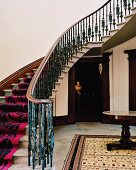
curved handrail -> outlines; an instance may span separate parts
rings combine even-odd
[[[64,34],[68,32],[68,30],[69,30],[74,26],[86,18],[96,13],[97,12],[110,2],[112,0],[108,0],[106,3],[94,12],[81,19],[77,22],[75,23],[71,26],[58,37],[60,38],[58,38],[50,49],[46,56],[44,58],[38,69],[35,74],[31,82],[27,91],[27,94],[26,95],[28,99],[29,100],[35,103],[44,103],[48,102],[47,103],[52,101],[53,100],[49,99],[44,100],[46,99],[43,100],[34,98],[32,95],[36,84],[36,82],[41,72],[41,71],[47,62],[51,54],[59,41],[63,35],[66,35]]]
[[[76,44],[78,47],[82,48],[82,45],[86,43],[86,41],[90,41],[91,37],[93,42],[96,35],[96,41],[101,41],[101,36],[108,35],[109,35],[109,32],[107,32],[113,28],[114,30],[116,26],[116,23],[122,22],[123,20],[123,15],[131,14],[130,13],[131,8],[134,6],[134,0],[132,0],[132,4],[131,5],[130,0],[108,0],[106,3],[94,12],[81,19],[70,27],[58,38],[54,44],[50,49],[46,56],[44,57],[43,61],[37,71],[31,82],[27,92],[27,96],[28,100],[29,100],[36,103],[40,103],[44,101],[45,101],[45,100],[40,100],[33,96],[34,88],[35,90],[36,83],[42,71],[50,57],[53,52],[62,38],[64,41],[64,36],[68,36],[69,33],[70,35],[75,37],[75,28],[77,32],[77,34],[80,34],[80,39],[82,38],[83,39],[78,41],[83,41],[82,44],[78,44],[81,42],[76,42]],[[50,99],[46,99],[46,101],[47,102],[51,102],[51,100]],[[110,26],[109,30],[108,28],[108,23]],[[76,34],[76,38],[78,39],[78,37]],[[80,28],[81,30],[81,31],[79,30]],[[84,39],[88,38],[87,39],[87,40]],[[65,43],[68,44],[68,42]],[[89,24],[88,26],[86,25]],[[92,28],[91,26],[92,23]],[[64,48],[64,43],[63,46]],[[77,30],[78,28],[78,32]]]
[[[32,160],[33,165],[33,169],[35,168],[36,160],[37,156],[40,165],[42,159],[42,170],[46,165],[49,161],[52,167],[52,161],[54,141],[53,126],[53,101],[49,98],[52,94],[52,90],[55,86],[55,82],[57,82],[62,70],[63,70],[70,60],[72,60],[73,56],[82,50],[83,46],[86,45],[90,41],[102,42],[102,36],[107,36],[110,34],[110,30],[115,29],[117,25],[125,20],[123,16],[130,15],[131,10],[136,2],[133,0],[108,0],[104,5],[94,12],[88,15],[74,24],[65,31],[56,41],[50,49],[46,56],[45,56],[43,60],[30,83],[27,93],[27,97],[29,101],[29,130],[28,163],[30,165]]]

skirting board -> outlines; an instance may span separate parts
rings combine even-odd
[[[54,124],[53,122],[54,126],[63,125],[67,125],[68,123],[68,116],[55,116],[57,117],[53,117],[53,120]]]

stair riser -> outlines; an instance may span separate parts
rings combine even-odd
[[[118,30],[113,30],[115,31],[110,31],[110,35],[112,36],[118,32]]]
[[[73,66],[75,62],[70,62],[69,61],[68,66],[72,67]]]
[[[89,51],[90,48],[88,46],[87,48],[83,47],[82,46],[82,51],[86,52]]]
[[[136,12],[136,6],[133,10],[132,8],[132,13],[135,14]]]
[[[0,98],[0,104],[4,104],[6,102],[5,99],[6,98]]]
[[[116,28],[120,29],[126,24],[124,23],[122,23],[116,26],[118,27]]]
[[[12,89],[19,89],[18,84],[15,85],[13,84],[11,85]]]
[[[52,96],[55,96],[57,93],[57,91],[52,91]]]
[[[87,46],[91,48],[96,47],[101,47],[102,45],[102,43],[93,43],[95,44],[89,43]]]
[[[32,73],[26,73],[26,77],[28,78],[32,78],[34,74]]]
[[[132,17],[133,16],[129,16],[125,18],[125,22],[128,22]]]
[[[21,164],[19,163],[27,164],[28,162],[28,157],[26,156],[14,156],[13,154],[13,163],[16,164]]]
[[[102,36],[102,41],[105,42],[109,39],[111,38],[109,37],[105,37],[107,36],[103,37]]]
[[[4,95],[7,96],[12,96],[12,91],[4,91]]]
[[[72,61],[74,61],[75,63],[81,58],[79,57],[74,57],[73,55]]]
[[[20,149],[27,148],[28,148],[28,141],[20,141]]]
[[[24,80],[20,78],[19,81],[19,83],[24,83]]]
[[[81,52],[77,52],[76,56],[77,55],[80,59],[85,53]]]
[[[65,69],[66,73],[61,73],[65,75],[69,70],[72,66],[67,65],[66,67],[65,65]]]
[[[28,126],[26,126],[25,131],[25,135],[28,135]]]
[[[58,90],[60,86],[60,84],[55,84],[55,89],[57,89]]]

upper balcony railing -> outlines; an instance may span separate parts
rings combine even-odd
[[[34,76],[31,82],[27,92],[27,97],[29,101],[29,130],[28,163],[29,165],[32,164],[34,169],[37,161],[40,165],[42,162],[42,170],[48,164],[52,165],[53,148],[54,144],[53,123],[52,124],[53,116],[53,102],[50,98],[52,91],[55,87],[55,82],[57,82],[58,78],[61,74],[61,72],[72,58],[79,50],[82,50],[83,45],[87,45],[88,42],[93,41],[101,41],[103,36],[107,36],[111,33],[108,31],[116,29],[118,24],[125,21],[124,17],[129,15],[133,12],[130,10],[136,6],[136,0],[108,0],[104,5],[94,12],[79,21],[73,25],[68,29],[59,37],[43,60],[37,71]]]

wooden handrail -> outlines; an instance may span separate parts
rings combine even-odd
[[[37,99],[32,96],[32,95],[34,91],[35,86],[39,76],[40,76],[40,74],[45,65],[50,57],[50,56],[52,53],[57,44],[63,35],[65,35],[68,31],[69,30],[83,20],[88,17],[92,15],[103,8],[103,7],[107,5],[111,0],[108,0],[106,3],[94,12],[79,20],[79,21],[75,23],[71,26],[58,37],[60,38],[58,38],[50,49],[46,56],[44,58],[38,69],[35,74],[31,82],[30,83],[29,88],[28,88],[26,96],[27,96],[28,100],[32,101],[33,102],[39,104],[37,103],[42,103],[42,102],[46,103],[46,102],[48,103],[49,101],[49,103],[53,101],[50,99]]]
[[[13,82],[15,82],[13,83],[17,82],[20,77],[24,77],[27,72],[31,72],[32,70],[33,69],[38,68],[43,59],[43,57],[39,59],[36,59],[38,60],[32,62],[18,70],[6,78],[1,81],[0,84],[0,95],[4,94],[3,93],[3,90],[8,88],[12,88],[10,87]]]

